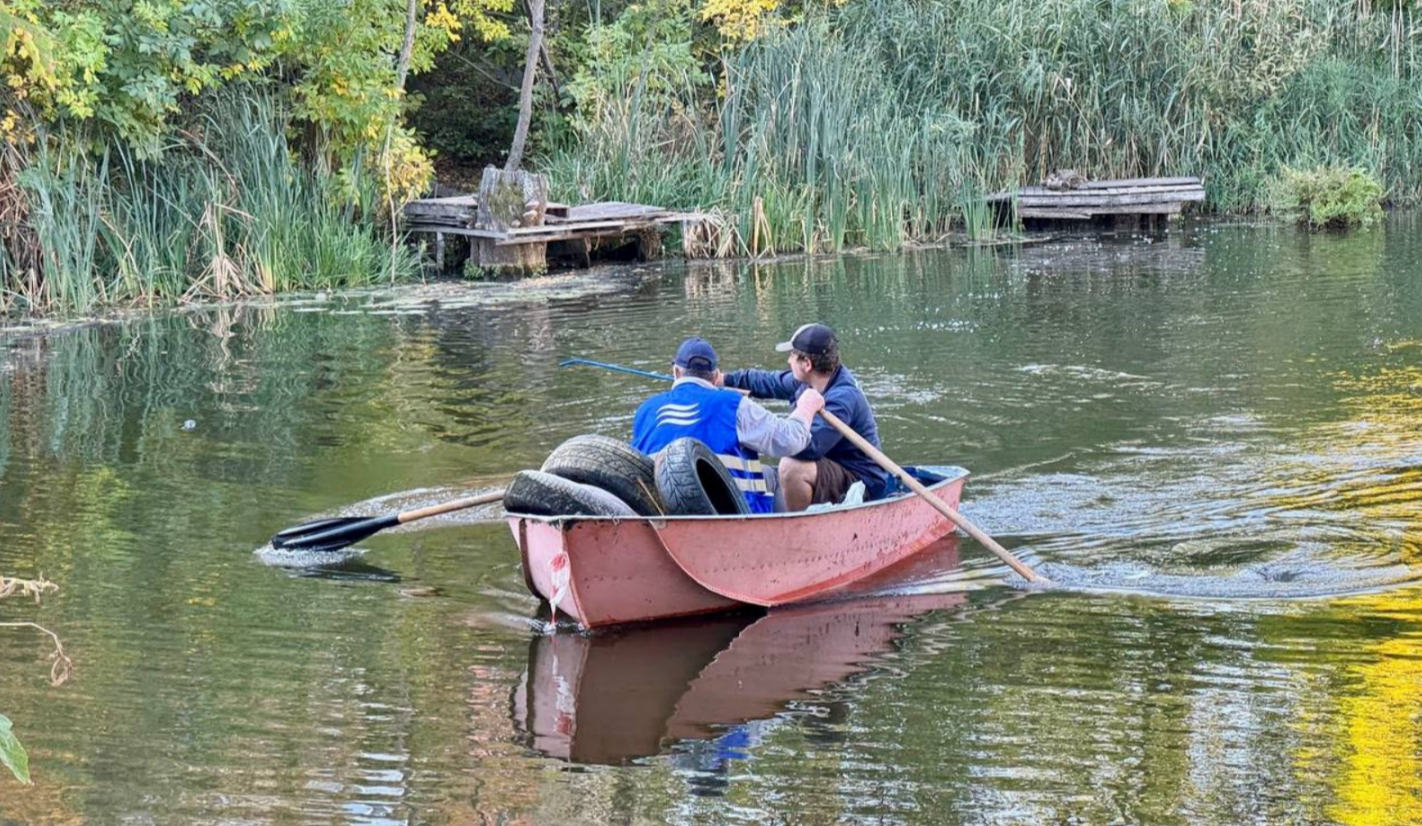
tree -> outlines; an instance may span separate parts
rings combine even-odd
[[[528,0],[528,7],[531,30],[526,56],[520,95],[518,119],[505,170],[512,171],[519,169],[521,165],[529,130],[532,114],[532,99],[544,34],[545,0]]]

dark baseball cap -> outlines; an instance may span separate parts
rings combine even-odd
[[[681,344],[677,351],[674,362],[677,366],[687,369],[702,371],[713,371],[717,369],[718,357],[712,345],[704,339],[699,337],[694,337],[686,340]]]
[[[809,355],[820,355],[828,352],[831,346],[837,344],[837,337],[834,331],[828,326],[818,323],[809,323],[798,328],[787,342],[782,342],[775,347],[778,352],[787,352],[793,350]]]

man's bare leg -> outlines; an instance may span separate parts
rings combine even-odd
[[[814,487],[817,481],[818,472],[817,463],[789,458],[783,458],[779,464],[779,477],[787,512],[805,511],[812,502]]]

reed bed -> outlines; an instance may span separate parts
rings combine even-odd
[[[206,111],[159,160],[140,159],[120,144],[94,152],[82,135],[44,134],[27,152],[14,178],[23,203],[0,249],[0,309],[36,312],[86,313],[105,306],[230,299],[253,294],[362,285],[417,272],[417,253],[403,244],[392,244],[376,225],[376,187],[356,174],[331,175],[299,159],[285,137],[288,118],[267,94],[251,91],[211,101]]]
[[[1413,204],[1422,198],[1422,20],[1415,3],[1299,0],[854,0],[725,56],[715,85],[655,76],[655,66],[606,80],[605,93],[575,134],[551,150],[543,165],[561,197],[608,198],[723,211],[735,236],[734,252],[833,251],[856,245],[888,250],[962,226],[975,235],[990,231],[983,194],[1038,181],[1057,168],[1075,168],[1093,178],[1199,175],[1207,182],[1207,209],[1223,212],[1265,212],[1282,169],[1337,165],[1367,169],[1382,181],[1391,204]]]

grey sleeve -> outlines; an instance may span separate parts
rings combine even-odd
[[[776,457],[792,456],[804,450],[810,443],[811,436],[810,429],[800,420],[777,416],[750,398],[744,398],[737,409],[737,434],[739,442],[765,456]]]

